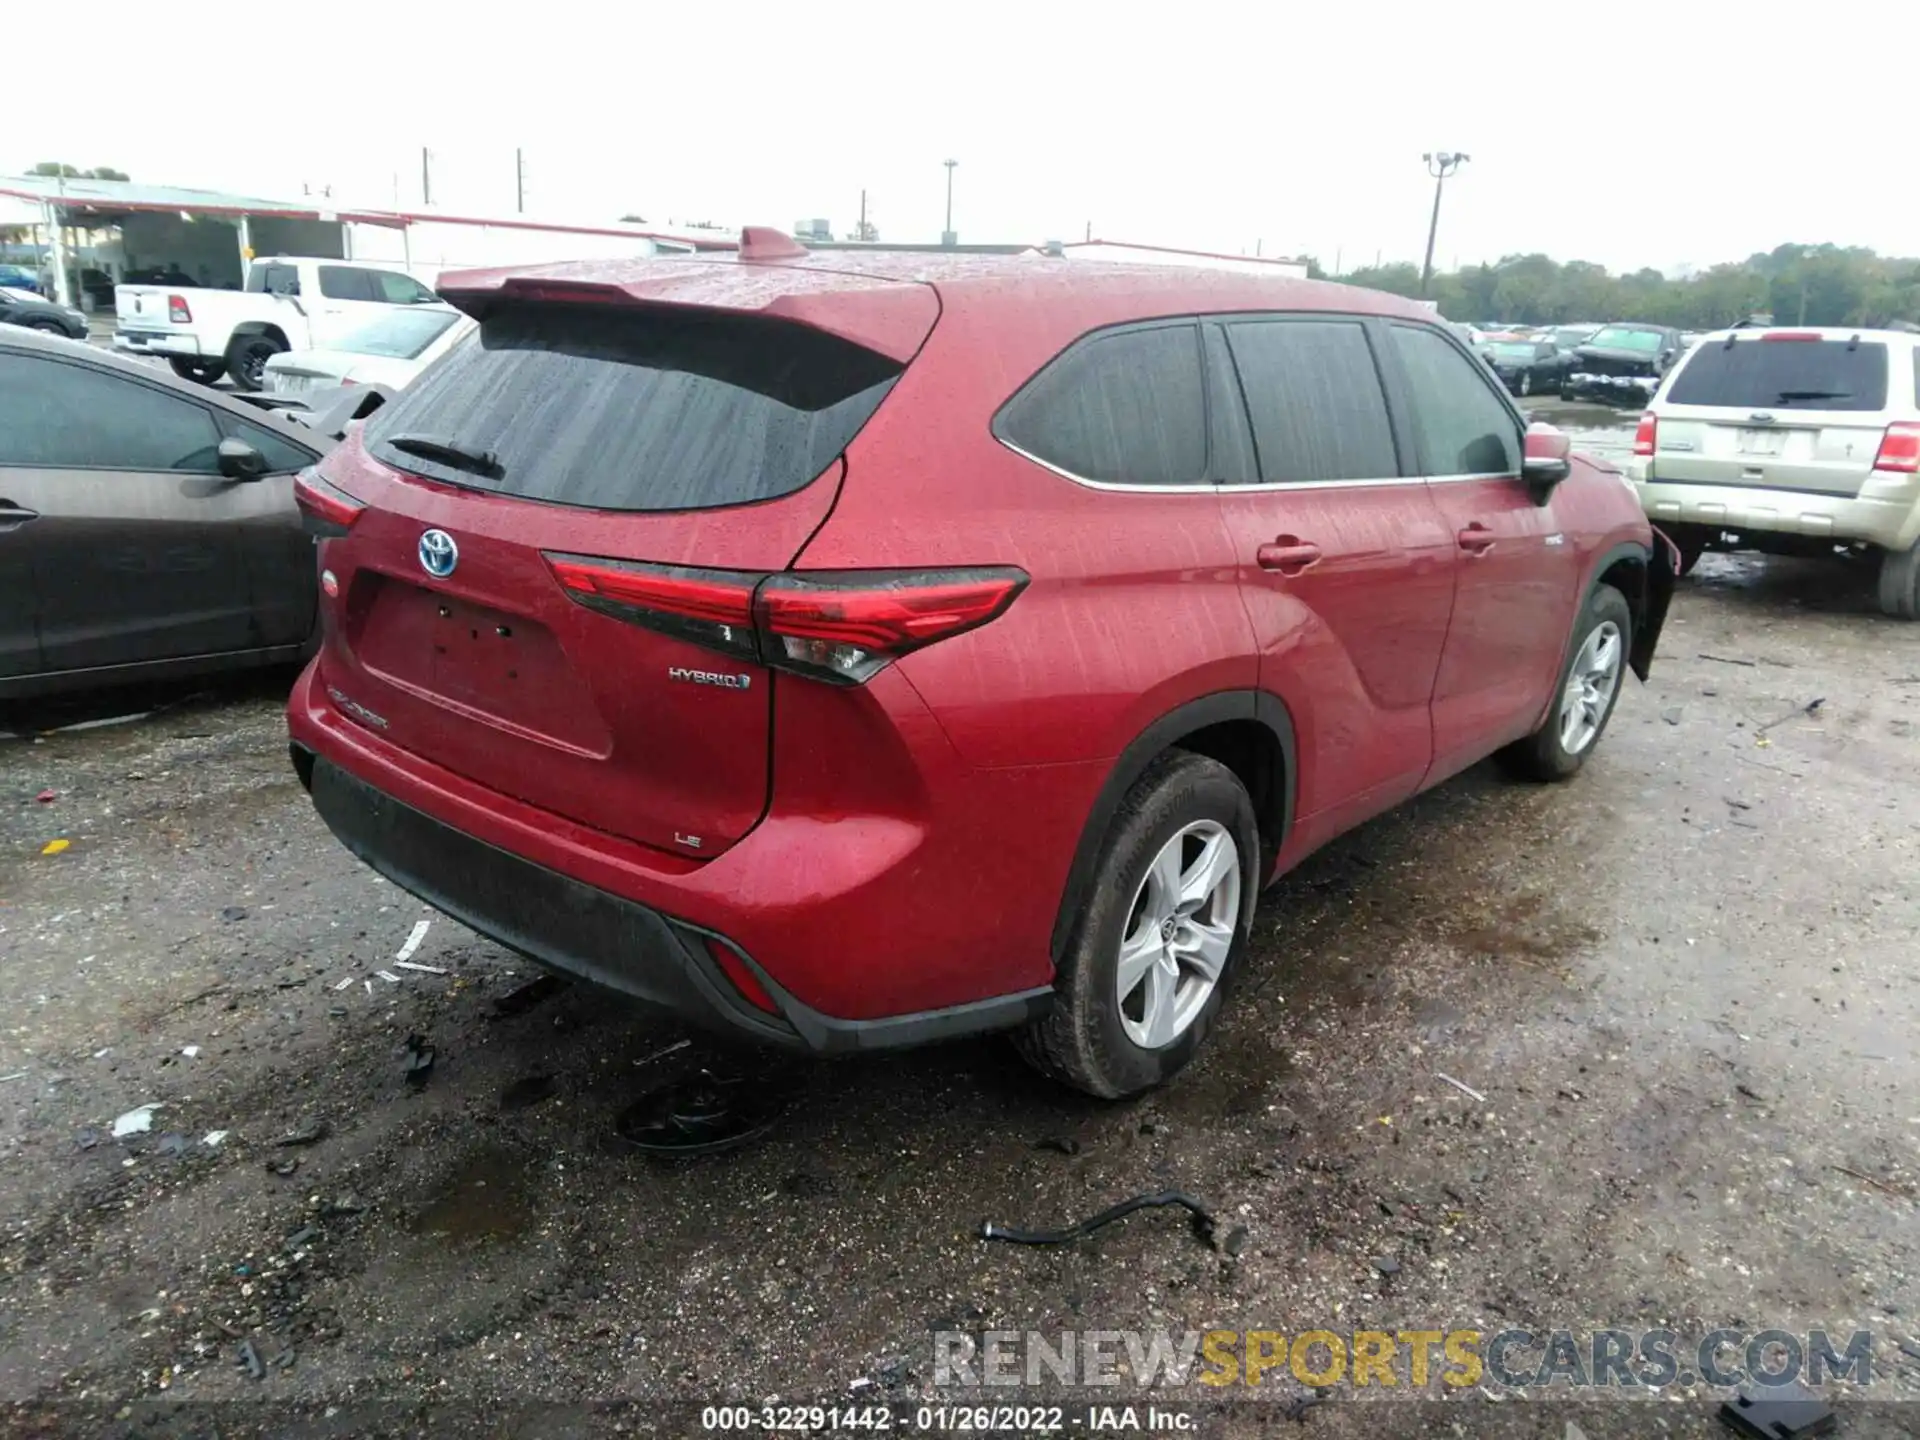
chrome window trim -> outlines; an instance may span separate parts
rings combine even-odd
[[[1148,494],[1232,494],[1406,486],[1484,480],[1520,480],[1522,476],[1505,472],[1429,476],[1417,475],[1333,480],[1260,483],[1224,483],[1196,482],[1162,485],[1099,481],[1079,475],[1029,452],[996,434],[994,439],[1005,448],[1024,459],[1068,481],[1096,491]]]

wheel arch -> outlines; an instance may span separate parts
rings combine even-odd
[[[230,335],[228,348],[241,339],[260,336],[270,339],[287,349],[291,348],[288,337],[281,327],[270,322],[260,321],[246,321],[236,325]]]
[[[1225,763],[1248,789],[1260,830],[1262,853],[1261,881],[1267,876],[1292,823],[1298,775],[1295,729],[1284,701],[1270,693],[1252,689],[1217,692],[1180,705],[1147,725],[1119,754],[1095,798],[1074,853],[1052,933],[1050,951],[1056,967],[1071,939],[1073,925],[1089,897],[1115,814],[1128,791],[1158,756],[1178,747]]]
[[[1619,542],[1601,551],[1583,588],[1579,613],[1583,613],[1596,588],[1604,583],[1620,591],[1625,599],[1633,622],[1632,648],[1629,658],[1630,667],[1643,682],[1648,678],[1652,655],[1664,622],[1673,587],[1673,544],[1655,530],[1651,545],[1633,541]],[[1666,564],[1655,564],[1656,552]]]

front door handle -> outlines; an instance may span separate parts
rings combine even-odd
[[[1484,554],[1492,549],[1497,541],[1494,533],[1486,526],[1478,522],[1473,522],[1457,533],[1457,540],[1461,549],[1472,555]]]
[[[1256,552],[1257,563],[1261,568],[1287,575],[1296,575],[1320,560],[1323,554],[1318,546],[1292,535],[1281,535],[1273,542],[1261,545]]]
[[[38,518],[38,512],[16,505],[12,501],[0,498],[0,533],[8,533]]]

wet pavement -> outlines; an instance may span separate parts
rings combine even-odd
[[[1207,1052],[1174,1086],[1139,1102],[1105,1105],[1050,1087],[996,1040],[812,1067],[728,1054],[575,988],[502,1015],[531,967],[371,876],[329,839],[287,767],[277,675],[194,696],[161,693],[1,717],[0,925],[0,1400],[99,1434],[128,1401],[221,1402],[221,1434],[295,1434],[284,1403],[325,1433],[423,1433],[465,1405],[470,1434],[694,1433],[714,1402],[920,1405],[935,1400],[932,1331],[1670,1328],[1874,1332],[1873,1397],[1920,1399],[1915,1058],[1920,631],[1878,617],[1867,566],[1709,556],[1680,591],[1651,685],[1631,682],[1596,759],[1568,786],[1516,785],[1484,765],[1316,854],[1262,900],[1251,960]],[[1429,1404],[1322,1403],[1278,1370],[1211,1433],[1562,1435],[1722,1434],[1695,1385],[1626,1406],[1490,1401],[1481,1387]],[[756,1069],[789,1103],[769,1134],[724,1156],[666,1163],[630,1149],[616,1131],[621,1114],[667,1077]],[[1170,1187],[1203,1198],[1241,1241],[1210,1249],[1177,1210],[1146,1211],[1060,1248],[984,1244],[981,1221],[1043,1229]],[[1920,1434],[1920,1411],[1845,1411],[1843,1435]],[[1194,1386],[1068,1397],[1200,1407],[1219,1395]],[[72,732],[41,727],[154,705],[145,718]],[[154,1104],[150,1130],[114,1139],[115,1117]],[[399,1407],[416,1428],[357,1421],[369,1406]]]

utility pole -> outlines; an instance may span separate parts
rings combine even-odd
[[[864,242],[867,238],[867,191],[863,188],[860,193],[859,221],[855,236],[856,240]]]
[[[427,147],[423,146],[421,150],[421,164],[423,207],[431,204],[429,153]]]
[[[953,228],[952,204],[953,196],[953,175],[959,161],[949,158],[944,163],[947,173],[946,222],[942,237],[943,246],[951,247],[957,244],[957,235]]]
[[[516,191],[517,213],[524,214],[524,188],[525,172],[523,150],[516,146]]]
[[[1342,248],[1337,245],[1335,263],[1331,274],[1337,279],[1342,272],[1341,266],[1342,256]]]
[[[1086,221],[1085,234],[1085,239],[1087,243],[1091,243],[1092,239],[1092,229],[1091,220]]]
[[[1436,180],[1434,200],[1419,292],[1423,298],[1427,295],[1432,272],[1433,255],[1444,184],[1469,157],[1466,153],[1434,152],[1422,155],[1429,172]]]

